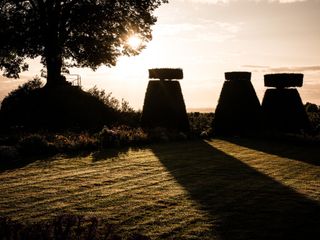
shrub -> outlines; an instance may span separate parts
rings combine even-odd
[[[111,129],[105,127],[98,133],[97,137],[101,147],[103,148],[107,147],[135,145],[140,145],[148,142],[148,135],[140,128],[132,128],[125,126],[121,126]]]
[[[13,126],[17,127],[17,126],[21,125],[21,119],[29,118],[28,113],[25,113],[25,107],[27,103],[28,103],[30,99],[30,95],[32,95],[36,90],[40,89],[43,85],[40,78],[36,77],[34,79],[27,82],[21,85],[16,89],[12,91],[5,97],[1,103],[1,109],[0,113],[1,117],[1,125],[4,129],[8,126]]]
[[[33,80],[29,80],[29,81],[21,85],[16,89],[10,92],[3,100],[1,104],[1,107],[2,111],[10,111],[11,109],[25,100],[25,97],[29,96],[31,92],[42,87],[44,85],[39,77],[35,77]]]
[[[305,108],[309,119],[312,126],[312,128],[314,132],[314,134],[319,134],[320,130],[320,108],[315,104],[313,104],[308,102],[305,104]]]
[[[89,151],[97,149],[98,144],[97,140],[94,136],[87,133],[77,133],[79,134],[73,133],[68,132],[63,134],[48,135],[46,139],[55,151],[55,152],[66,153],[76,152]]]
[[[94,86],[87,91],[90,95],[94,97],[105,104],[107,106],[115,110],[119,110],[120,108],[120,104],[119,100],[113,97],[111,92],[107,94],[105,91],[106,90],[100,90],[96,87],[98,86]]]
[[[320,108],[315,104],[307,102],[305,105],[305,108],[308,113],[311,112],[320,113]]]
[[[118,137],[118,136],[117,132],[106,127],[104,127],[98,134],[98,139],[101,147],[117,146],[121,145],[120,144]]]
[[[56,217],[52,220],[35,223],[25,223],[14,221],[8,218],[0,217],[0,236],[4,239],[27,240],[54,239],[66,240],[71,239],[88,240],[95,239],[116,240],[148,240],[149,238],[137,233],[121,236],[115,233],[116,231],[115,226],[104,222],[103,220],[96,217],[88,217],[73,215],[64,215]]]
[[[150,141],[155,142],[163,142],[176,141],[187,140],[189,137],[189,133],[187,133],[179,131],[168,130],[167,128],[157,127],[148,130],[148,137]]]
[[[188,116],[190,125],[190,129],[191,133],[197,136],[199,136],[203,138],[206,138],[210,136],[212,132],[212,123],[214,114],[213,113],[209,113],[191,112],[193,113],[188,113]]]
[[[0,146],[0,158],[1,160],[0,165],[8,163],[8,161],[17,159],[19,155],[19,153],[16,147],[12,146]],[[5,162],[2,162],[3,161]]]
[[[100,90],[95,86],[87,91],[89,94],[105,104],[107,107],[113,109],[116,113],[116,118],[114,122],[121,125],[125,125],[137,127],[140,124],[141,112],[136,112],[129,104],[129,102],[123,99],[119,100],[112,96],[112,93],[106,93],[105,90]]]
[[[73,141],[69,140],[71,139],[65,136],[60,134],[57,134],[52,137],[51,137],[50,141],[53,145],[55,147],[56,151],[60,152],[71,151],[69,150],[73,149]]]
[[[44,136],[39,134],[32,134],[30,135],[22,138],[18,143],[18,149],[20,153],[24,156],[41,155],[45,155],[51,153],[53,149],[52,150],[52,145],[49,144]]]
[[[95,97],[79,88],[66,85],[62,85],[54,88],[41,88],[37,81],[37,79],[27,84],[21,86],[16,90],[12,91],[4,100],[1,107],[1,121],[6,128],[10,127],[15,129],[18,127],[27,130],[40,130],[47,129],[56,131],[66,130],[66,129],[75,131],[92,130],[100,129],[106,124],[114,124],[119,118],[118,110],[110,107],[110,104],[116,104],[113,99],[108,106],[100,98]]]
[[[75,150],[93,150],[97,148],[98,144],[98,140],[93,136],[87,133],[84,133],[74,136],[74,146]]]
[[[149,130],[149,136],[151,140],[152,138],[152,141],[158,141],[165,142],[169,141],[169,133],[167,129],[162,127],[157,127]]]
[[[22,100],[23,97],[30,94],[30,92],[31,92],[42,87],[43,85],[43,84],[40,78],[36,76],[34,79],[30,80],[27,82],[19,86],[18,87],[18,88],[12,91],[4,98],[3,103],[7,101],[14,100]]]

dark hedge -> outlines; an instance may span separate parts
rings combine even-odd
[[[241,81],[225,81],[223,86],[215,113],[213,121],[213,133],[216,135],[249,135],[256,134],[260,130],[261,120],[261,110],[260,103],[258,99],[255,91],[250,80],[246,80],[242,79]]]
[[[182,131],[189,131],[189,123],[185,105],[179,81],[157,81],[153,80],[149,81],[145,97],[141,121],[142,126],[146,128],[162,127]]]
[[[303,129],[304,130],[311,130],[311,124],[297,89],[267,89],[263,99],[262,105],[262,109],[264,129],[271,131],[290,132],[298,132]]]
[[[268,74],[264,75],[264,83],[266,87],[286,88],[291,87],[302,87],[303,83],[303,74],[293,73],[280,73],[278,74]]]
[[[163,80],[168,79],[168,80],[177,79],[183,79],[183,70],[179,68],[176,69],[172,68],[157,68],[153,69],[149,69],[149,78],[152,79],[159,79]]]
[[[108,107],[101,101],[95,97],[77,87],[67,86],[58,86],[55,88],[41,88],[30,91],[28,94],[24,95],[5,98],[2,103],[1,109],[2,127],[23,127],[29,129],[47,129],[51,130],[68,129],[80,130],[89,129],[100,129],[105,125],[110,124],[118,118],[117,113],[114,109]]]

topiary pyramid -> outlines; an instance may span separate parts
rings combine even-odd
[[[173,69],[164,68],[160,69],[149,69],[149,78],[157,78],[161,80],[151,80],[149,81],[145,97],[144,102],[141,121],[142,126],[146,128],[163,127],[169,129],[180,131],[189,131],[189,123],[188,119],[185,105],[180,85],[178,81],[171,81],[177,79],[183,79],[183,74],[182,69]]]
[[[278,74],[268,74],[264,76],[265,86],[268,87],[274,87],[266,90],[262,103],[262,109],[264,129],[273,132],[289,132],[293,133],[298,132],[301,130],[311,130],[311,125],[299,94],[296,88],[289,88],[292,87],[301,87],[303,83],[303,74],[283,73]]]
[[[215,135],[249,135],[256,134],[260,130],[261,120],[261,106],[255,91],[251,82],[251,72],[225,72],[225,80],[216,109],[213,121],[213,131]]]

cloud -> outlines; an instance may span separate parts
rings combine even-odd
[[[236,34],[237,33],[241,31],[241,27],[242,23],[235,24],[226,22],[216,22],[217,25],[222,29],[230,33]]]
[[[277,72],[297,72],[314,71],[320,71],[320,66],[300,66],[298,67],[277,67],[269,68],[270,71]]]
[[[269,2],[273,2],[286,3],[303,2],[308,1],[306,0],[269,0]]]
[[[241,67],[245,68],[256,69],[267,69],[270,67],[268,66],[254,65],[242,65]]]
[[[158,25],[154,27],[154,35],[156,34],[162,36],[173,36],[185,33],[192,33],[195,31],[199,31],[205,29],[205,26],[199,24],[187,23],[176,23],[172,24],[158,24]]]
[[[273,67],[269,66],[253,65],[242,65],[242,67],[252,69],[260,70],[264,72],[273,72],[277,73],[282,72],[319,72],[320,70],[320,66],[300,66],[282,67]]]
[[[213,21],[204,19],[198,19],[197,23],[179,23],[163,24],[159,24],[154,27],[153,35],[156,37],[166,38],[171,37],[177,39],[181,39],[185,41],[192,42],[204,42],[202,41],[211,42],[223,42],[230,39],[234,39],[238,33],[242,30],[243,23],[234,23]]]

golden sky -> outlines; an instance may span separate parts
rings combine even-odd
[[[83,86],[86,89],[95,85],[112,93],[118,99],[124,98],[136,109],[142,109],[144,96],[148,81],[148,68],[167,67],[179,67],[184,69],[184,79],[180,81],[187,108],[212,108],[216,106],[224,79],[224,71],[252,71],[252,82],[261,101],[265,90],[263,83],[263,75],[267,73],[284,72],[301,72],[305,74],[304,85],[299,91],[304,102],[312,102],[320,105],[320,0],[184,0],[169,0],[169,4],[161,6],[156,12],[159,21],[153,28],[153,39],[139,56],[129,58],[123,57],[119,60],[117,66],[112,68],[101,67],[96,72],[86,69],[72,69],[70,73],[77,73],[81,75]],[[29,72],[22,74],[20,80],[0,78],[0,100],[9,91],[26,80],[39,73],[41,67],[37,60],[33,60]]]

